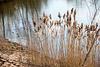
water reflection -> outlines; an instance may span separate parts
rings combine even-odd
[[[8,38],[9,36],[13,36],[11,33],[16,31],[14,30],[18,30],[23,28],[23,24],[25,21],[25,25],[29,26],[27,25],[29,25],[28,21],[31,22],[34,15],[35,13],[36,17],[39,17],[39,14],[41,10],[42,4],[46,4],[47,2],[47,0],[19,0],[15,1],[6,3],[0,5],[0,19],[1,17],[0,22],[3,28],[3,32],[2,30],[0,30],[2,35],[5,37],[5,34]],[[17,9],[15,12],[14,7],[18,8]],[[15,36],[17,35],[13,35]],[[38,18],[37,19],[38,21]],[[24,33],[24,30],[23,31]]]
[[[78,20],[77,20],[79,24],[83,22],[85,24],[90,24],[86,22],[88,22],[87,19],[88,16],[87,15],[88,10],[84,1],[80,0],[16,0],[11,2],[5,3],[0,5],[0,22],[3,28],[3,30],[0,30],[2,36],[3,34],[4,38],[5,36],[9,38],[10,36],[10,38],[14,38],[18,37],[18,32],[19,32],[21,37],[28,37],[26,36],[30,37],[29,33],[30,31],[28,30],[31,30],[30,26],[30,24],[32,28],[32,18],[33,20],[34,16],[34,14],[36,19],[37,19],[36,21],[40,22],[39,20],[40,14],[41,16],[44,10],[47,14],[50,14],[51,13],[53,17],[54,20],[58,19],[57,16],[58,12],[61,12],[61,15],[63,15],[63,13],[67,13],[67,10],[70,10],[72,7],[77,9],[77,16],[76,16]],[[17,9],[15,12],[14,7],[18,8]],[[11,33],[14,32],[13,34]],[[28,29],[25,29],[26,28]]]

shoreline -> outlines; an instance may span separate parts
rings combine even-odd
[[[58,61],[56,61],[53,59],[43,55],[44,54],[41,54],[38,52],[34,50],[27,50],[27,51],[22,47],[20,46],[23,46],[15,42],[12,42],[7,39],[0,36],[0,61],[1,59],[0,63],[0,67],[5,67],[3,66],[8,67],[14,67],[12,66],[16,67],[20,66],[18,67],[30,67],[28,66],[32,67],[36,66],[34,67],[40,67],[54,65],[54,67],[57,63],[59,66]],[[42,59],[41,57],[42,55]]]
[[[22,49],[23,50],[27,49],[27,47],[16,42],[10,41],[8,40],[10,39],[5,38],[0,35],[0,42],[4,42],[10,45],[11,46],[14,46]],[[14,47],[12,47],[12,48],[13,48]]]
[[[16,67],[20,66],[18,67],[26,67],[21,64],[20,63],[18,60],[18,56],[15,54],[19,54],[19,55],[24,52],[21,51],[25,51],[23,47],[19,44],[15,42],[12,42],[7,39],[2,37],[1,35],[0,38],[0,61],[1,59],[0,63],[0,67],[5,67],[3,66],[8,67],[14,67],[12,66]]]

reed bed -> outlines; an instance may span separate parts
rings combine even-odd
[[[40,52],[41,54],[42,61],[40,62],[43,64],[51,65],[49,64],[51,63],[46,61],[48,61],[45,57],[45,56],[56,61],[56,64],[53,64],[50,66],[54,65],[56,67],[82,67],[80,66],[87,67],[96,67],[100,66],[100,60],[99,62],[100,56],[99,57],[100,48],[99,50],[100,42],[100,30],[99,26],[100,26],[98,22],[97,22],[94,24],[83,26],[83,23],[81,23],[81,25],[78,24],[76,18],[76,9],[72,8],[71,11],[66,11],[68,12],[63,15],[61,15],[59,11],[58,14],[59,20],[52,20],[52,16],[51,14],[47,16],[48,15],[44,12],[43,11],[43,16],[40,16],[40,24],[37,24],[37,22],[34,18],[33,20],[33,24],[34,28],[33,33],[34,35],[35,33],[36,41],[32,40],[34,41],[34,44],[31,44],[33,48],[31,49],[34,49]],[[44,60],[44,63],[42,63],[43,62]],[[34,17],[35,19],[35,16]]]
[[[99,67],[100,65],[100,55],[99,57],[100,49],[100,24],[97,22],[93,24],[84,26],[84,24],[83,23],[79,24],[77,23],[76,16],[76,9],[72,8],[71,11],[68,11],[62,15],[58,11],[58,16],[59,20],[53,20],[52,16],[51,14],[47,15],[44,11],[43,14],[43,16],[40,16],[40,23],[37,22],[35,18],[35,15],[34,17],[32,27],[30,24],[28,27],[31,28],[32,28],[32,33],[30,33],[30,34],[32,38],[29,43],[31,44],[29,45],[28,46],[28,51],[31,52],[32,55],[28,57],[33,57],[29,60],[28,61],[29,63],[40,64],[40,66],[47,67]],[[40,54],[40,58],[38,62],[36,61],[39,59],[36,59],[37,55],[36,56],[34,50],[38,51]],[[28,29],[27,28],[27,26],[25,26],[23,25],[24,30]],[[18,36],[21,36],[19,35],[21,34],[17,33]],[[0,27],[2,28],[2,26],[0,23]]]

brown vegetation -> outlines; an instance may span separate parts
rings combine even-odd
[[[59,11],[58,15],[59,19],[59,20],[54,21],[53,22],[52,17],[50,13],[49,18],[45,12],[43,12],[43,16],[40,16],[41,23],[39,24],[37,24],[37,22],[34,16],[33,23],[34,28],[33,33],[33,39],[30,46],[29,44],[25,54],[27,55],[27,59],[28,58],[26,63],[30,66],[30,65],[44,67],[93,67],[100,66],[100,59],[98,55],[99,53],[99,43],[97,42],[100,42],[100,28],[98,27],[99,25],[98,23],[90,25],[88,25],[84,26],[83,23],[80,25],[77,23],[76,18],[76,9],[72,8],[72,10],[71,11],[67,11],[67,15],[66,13],[62,16]],[[0,24],[1,28],[3,27]],[[21,58],[23,57],[22,55]],[[95,58],[97,57],[98,59]],[[72,19],[73,18],[75,19]],[[20,60],[21,62],[21,59]],[[25,60],[26,62],[26,59]]]

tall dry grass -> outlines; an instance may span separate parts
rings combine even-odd
[[[83,26],[85,25],[82,22],[81,25],[78,24],[76,18],[76,9],[72,8],[72,10],[71,11],[67,11],[67,15],[66,13],[62,16],[59,11],[58,15],[59,19],[59,20],[54,21],[53,19],[52,21],[52,17],[51,13],[48,17],[47,15],[44,11],[43,14],[43,16],[40,16],[40,20],[42,21],[38,25],[35,19],[33,21],[34,29],[33,31],[36,37],[37,41],[34,42],[34,44],[31,44],[35,49],[41,53],[41,64],[46,65],[52,66],[52,65],[56,67],[82,67],[80,66],[87,67],[98,67],[100,64],[99,58],[100,60],[99,54],[99,50],[100,42],[99,44],[100,30],[98,21],[96,24],[95,24]],[[52,64],[51,65],[52,61],[48,61],[46,57],[48,57],[54,61],[56,62]],[[34,46],[35,44],[36,46],[36,47]],[[45,63],[42,63],[43,62]]]
[[[48,15],[44,12],[43,11],[43,16],[40,16],[40,21],[41,21],[38,25],[37,22],[35,19],[35,15],[33,21],[33,33],[30,33],[30,36],[34,39],[32,39],[26,43],[30,44],[32,45],[28,45],[28,57],[31,57],[27,61],[28,64],[37,65],[44,67],[99,67],[100,65],[100,58],[99,54],[100,50],[100,29],[99,27],[100,25],[97,21],[95,24],[83,26],[85,25],[82,22],[81,25],[77,23],[76,16],[76,9],[72,8],[71,11],[67,11],[67,12],[63,14],[65,15],[61,15],[60,12],[58,14],[59,20],[51,20],[53,19],[51,14],[49,15]],[[40,54],[37,54],[36,53],[37,50]],[[2,26],[0,23],[0,27],[2,28]],[[26,29],[26,27],[23,28]],[[19,34],[18,34],[19,36],[21,35]],[[37,57],[39,55],[38,59]]]

